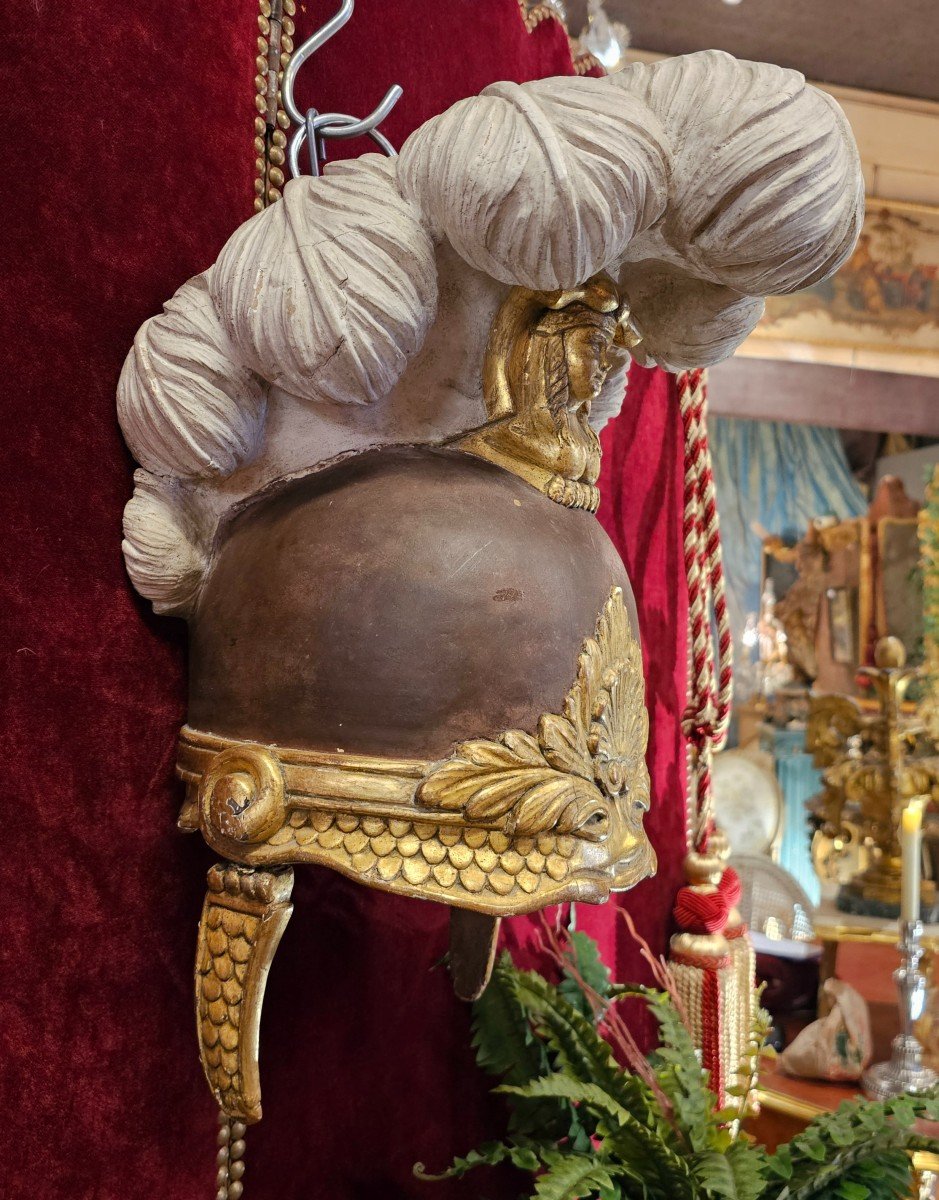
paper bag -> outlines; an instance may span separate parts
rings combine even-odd
[[[780,1057],[780,1066],[790,1075],[836,1081],[857,1080],[870,1061],[872,1052],[869,1010],[866,1003],[857,990],[843,981],[831,978],[825,981],[822,990],[832,1007],[826,1016],[813,1022],[800,1032]]]

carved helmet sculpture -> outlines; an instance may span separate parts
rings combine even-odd
[[[119,414],[127,442],[142,466],[125,515],[125,557],[134,584],[159,612],[185,616],[191,629],[190,704],[177,764],[188,791],[182,819],[227,860],[211,870],[195,974],[203,1065],[223,1111],[248,1121],[260,1118],[256,1033],[265,972],[289,913],[290,864],[325,863],[368,885],[452,904],[453,965],[459,991],[470,996],[485,985],[499,917],[570,899],[598,901],[654,872],[655,858],[642,827],[651,798],[645,756],[648,727],[635,607],[622,563],[596,520],[600,427],[620,407],[627,356],[673,368],[705,366],[728,356],[760,318],[763,294],[793,291],[837,269],[857,237],[863,192],[856,150],[839,107],[795,73],[710,52],[627,69],[613,77],[495,85],[421,126],[391,161],[370,155],[287,185],[283,200],[238,228],[213,266],[187,284],[140,330],[119,382]]]

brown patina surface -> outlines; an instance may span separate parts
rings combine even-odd
[[[590,632],[612,586],[622,587],[634,629],[634,606],[627,576],[612,543],[592,515],[558,505],[520,479],[484,461],[456,451],[386,447],[285,485],[238,515],[229,526],[192,622],[189,724],[215,734],[307,749],[430,759],[447,755],[456,741],[516,728],[532,730],[544,711],[556,711],[570,687],[585,634]]]

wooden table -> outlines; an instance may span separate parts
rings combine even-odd
[[[892,1039],[898,1031],[897,993],[892,974],[899,962],[897,921],[843,914],[828,900],[812,915],[816,936],[824,951],[820,965],[820,983],[835,975],[856,987],[867,1002],[870,1010],[874,1062],[889,1058]],[[862,1096],[859,1085],[803,1079],[787,1075],[773,1058],[763,1060],[758,1097],[761,1112],[747,1123],[747,1130],[770,1150],[789,1140],[818,1115],[835,1110],[844,1101]],[[918,1172],[939,1173],[939,1155],[916,1154],[913,1165]],[[939,949],[939,925],[929,925],[924,930],[923,944],[928,956]],[[923,1125],[923,1133],[939,1139],[939,1125]]]
[[[763,1059],[758,1094],[760,1113],[747,1122],[747,1130],[763,1145],[772,1150],[798,1133],[816,1116],[833,1111],[844,1101],[863,1097],[859,1085],[804,1079],[788,1076],[774,1059]],[[919,1172],[939,1173],[939,1155],[918,1152],[914,1156],[914,1169]],[[920,1122],[919,1126],[925,1135],[939,1139],[939,1124]]]
[[[897,945],[899,934],[897,921],[844,913],[837,909],[832,900],[824,900],[811,916],[816,938],[823,948],[819,968],[820,989],[825,980],[834,976],[845,979],[858,989],[872,1007],[877,1004],[889,1004],[895,1007],[897,1000],[891,973],[899,963],[899,956],[890,952]],[[922,942],[925,953],[922,969],[927,970],[930,958],[939,947],[939,924],[925,925]],[[820,991],[820,1016],[824,1014]],[[864,967],[876,963],[874,971]]]

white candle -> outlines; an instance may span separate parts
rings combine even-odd
[[[922,807],[920,801],[915,799],[902,810],[901,819],[902,880],[901,893],[901,920],[911,922],[919,919],[920,905]]]

